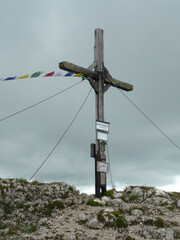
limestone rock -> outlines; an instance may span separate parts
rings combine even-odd
[[[96,219],[98,218],[94,218],[90,220],[87,224],[88,227],[92,229],[98,229],[102,228],[102,227],[98,220]]]
[[[180,233],[180,217],[179,213],[180,203],[180,193],[168,193],[154,188],[134,186],[127,187],[124,191],[114,192],[113,199],[104,196],[100,199],[95,199],[94,195],[80,194],[76,188],[65,183],[40,183],[36,181],[30,183],[23,179],[0,179],[0,239],[7,240],[39,240],[50,239],[55,240],[59,239],[66,240],[84,240],[101,239],[105,240],[118,239],[122,240],[131,239],[137,239],[141,240],[150,239],[159,239],[166,240],[179,239]],[[93,200],[101,204],[94,204]],[[92,201],[92,205],[87,203]]]
[[[67,240],[76,240],[76,236],[74,235],[69,235],[67,238]]]
[[[130,196],[142,196],[143,195],[143,191],[138,187],[134,188],[133,187],[132,193],[131,191]]]
[[[84,213],[80,213],[78,216],[78,220],[80,221],[84,221],[88,218],[87,217]]]
[[[120,198],[124,195],[120,192],[114,192],[113,196],[115,199]]]
[[[138,209],[135,209],[130,213],[134,216],[140,217],[143,213],[142,211]]]

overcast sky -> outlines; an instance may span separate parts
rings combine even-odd
[[[180,147],[180,110],[179,106],[180,94],[180,0],[111,0],[75,0],[25,0],[0,0],[0,78],[29,74],[39,71],[49,72],[59,70],[58,66],[60,61],[69,61],[87,68],[94,61],[94,30],[101,27],[104,31],[104,59],[105,65],[114,78],[133,84],[135,90],[126,94],[155,124]],[[117,188],[121,188],[127,185],[142,185],[158,187],[165,187],[165,189],[180,191],[180,151],[157,130],[122,94],[118,89],[111,87],[105,94],[105,120],[111,123],[108,143],[113,180]],[[60,95],[25,112],[0,122],[0,177],[9,178],[24,178],[29,179],[44,160],[67,128],[86,96],[91,87],[87,80]],[[90,157],[90,144],[95,142],[95,100],[94,91],[92,91],[83,109],[63,140],[55,151],[33,179],[47,182],[62,181],[82,189],[94,188],[94,159]],[[0,82],[0,119],[31,105],[78,82],[81,78],[72,78],[58,77],[44,78],[38,78]],[[108,186],[111,187],[111,182],[108,174]]]

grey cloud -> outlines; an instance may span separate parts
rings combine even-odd
[[[99,27],[104,29],[105,65],[115,78],[132,83],[135,91],[125,94],[138,106],[174,141],[179,145],[179,124],[180,112],[178,106],[180,83],[179,79],[180,75],[179,68],[180,53],[179,46],[180,35],[179,24],[180,20],[179,13],[180,1],[152,1],[146,2],[141,0],[135,1],[75,1],[45,1],[7,1],[0,1],[0,28],[1,32],[0,47],[0,77],[8,77],[16,74],[21,75],[41,70],[48,72],[53,70],[58,71],[59,62],[65,60],[87,67],[93,62],[94,29]],[[105,93],[105,120],[110,122],[109,147],[114,182],[119,186],[126,184],[140,184],[161,186],[173,183],[175,177],[179,175],[179,150],[151,125],[127,100],[118,90],[112,87]],[[32,109],[0,123],[0,173],[2,177],[22,177],[29,178],[39,166],[64,132],[89,90],[90,86],[87,81],[55,98]],[[94,182],[94,159],[90,158],[90,143],[95,142],[95,109],[94,92],[92,92],[85,106],[72,127],[56,150],[34,178],[43,181],[62,181],[79,186],[92,186]],[[72,78],[39,78],[10,81],[12,82],[0,82],[0,119],[12,113],[39,101],[63,89],[80,80]]]

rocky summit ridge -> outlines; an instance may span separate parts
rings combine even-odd
[[[180,193],[174,192],[166,192],[150,187],[130,186],[119,192],[112,190],[108,190],[105,196],[100,199],[95,199],[93,195],[88,195],[84,193],[80,193],[75,187],[62,182],[46,183],[42,183],[35,181],[30,183],[23,179],[0,179],[0,239],[15,240],[44,240],[48,239],[63,240],[131,240],[152,239],[167,240],[180,239]]]

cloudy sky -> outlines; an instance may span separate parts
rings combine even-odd
[[[87,68],[94,60],[94,30],[101,27],[104,31],[104,57],[105,65],[114,78],[133,84],[134,90],[126,94],[161,130],[180,147],[180,110],[179,106],[180,76],[180,0],[158,0],[98,0],[69,0],[65,1],[59,0],[0,0],[0,78],[29,74],[39,71],[49,72],[59,70],[58,66],[61,61],[69,61]],[[111,123],[108,144],[113,180],[117,188],[121,188],[127,185],[142,185],[160,187],[171,190],[180,191],[180,150],[163,136],[122,94],[118,89],[112,87],[105,93],[105,120]],[[75,115],[91,88],[87,80],[83,82],[58,96],[29,110],[0,122],[0,177],[9,178],[24,178],[29,179],[44,160],[61,137]],[[94,159],[90,157],[90,144],[95,141],[95,98],[93,90],[85,105],[72,126],[60,144],[45,164],[35,176],[33,180],[50,182],[55,181],[62,181],[82,189],[94,189]],[[44,78],[37,78],[0,82],[0,119],[29,106],[66,88],[81,80],[80,78],[72,78],[59,77]],[[108,186],[111,187],[110,177],[108,174]]]

